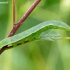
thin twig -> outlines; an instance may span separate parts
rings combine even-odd
[[[23,23],[26,19],[34,9],[38,4],[41,0],[35,0],[35,1],[27,11],[18,22],[18,24],[22,25],[20,24],[22,24],[22,21]]]

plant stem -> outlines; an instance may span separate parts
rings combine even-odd
[[[41,0],[35,0],[35,1],[27,11],[18,22],[18,24],[22,25],[20,24],[22,24],[22,21],[23,23],[26,19],[34,9],[38,4]]]

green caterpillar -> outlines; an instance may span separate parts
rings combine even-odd
[[[4,47],[9,47],[7,48],[12,47],[13,47],[26,43],[32,41],[41,39],[40,38],[40,34],[41,36],[42,32],[44,32],[50,29],[61,29],[70,30],[70,27],[66,24],[62,22],[53,20],[49,21],[46,21],[35,26],[23,32],[18,34],[11,37],[6,38],[0,41],[0,49],[2,49]]]

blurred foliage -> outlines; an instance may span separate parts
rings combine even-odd
[[[1,55],[0,56],[0,70],[70,70],[70,41],[68,40],[61,40],[57,41],[52,41],[54,42],[49,41],[45,41],[31,42],[27,44],[7,50]],[[41,2],[40,3],[30,15],[24,23],[19,29],[16,33],[16,34],[21,32],[33,26],[35,26],[35,25],[40,23],[41,22],[48,20],[59,20],[65,22],[69,25],[70,21],[70,0],[41,0]],[[0,0],[0,2],[5,1],[3,2],[8,1],[8,4],[0,4],[0,32],[1,30],[0,35],[0,40],[1,40],[6,37],[10,30],[11,30],[12,26],[12,0]],[[16,22],[20,21],[19,20],[33,2],[33,0],[16,0]],[[59,33],[63,36],[69,35],[70,37],[70,33],[68,32],[58,30]]]

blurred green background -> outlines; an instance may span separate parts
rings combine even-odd
[[[0,70],[70,70],[70,41],[68,40],[60,40],[56,41],[52,41],[54,42],[49,41],[45,41],[31,42],[27,44],[7,50],[1,55],[0,56]],[[24,23],[19,29],[16,33],[16,34],[21,32],[27,29],[40,23],[41,22],[49,20],[57,20],[62,21],[68,24],[69,26],[70,24],[70,0],[41,0],[41,1],[37,7],[35,9],[30,15]],[[0,4],[0,40],[4,39],[7,35],[11,29],[12,27],[12,0],[0,0],[0,2],[3,2],[8,1],[8,4]],[[26,11],[31,5],[34,1],[35,0],[16,0],[16,22],[20,21],[19,20]],[[70,33],[65,31],[60,30],[56,30],[63,36],[70,36]]]

